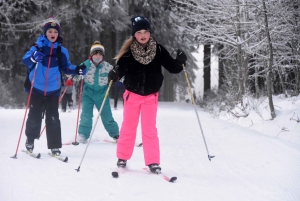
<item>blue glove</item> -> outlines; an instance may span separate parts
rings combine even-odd
[[[77,75],[85,75],[86,73],[86,67],[83,63],[82,65],[77,66],[75,70]]]
[[[31,59],[34,63],[41,62],[43,58],[45,55],[43,52],[39,51],[35,51],[32,56]]]

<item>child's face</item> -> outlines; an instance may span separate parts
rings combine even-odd
[[[57,30],[53,28],[49,28],[46,32],[46,36],[49,41],[51,42],[55,42],[57,40],[58,36],[58,31]]]
[[[140,43],[142,45],[146,45],[150,38],[150,31],[146,30],[139,30],[141,31],[137,31],[134,36],[135,36],[135,37],[139,44]]]
[[[99,54],[101,53],[97,53],[93,55],[92,58],[95,63],[98,63],[102,61],[103,59],[103,55]]]

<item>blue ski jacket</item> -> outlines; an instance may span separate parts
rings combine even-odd
[[[46,96],[59,96],[62,84],[61,81],[61,71],[67,74],[75,74],[76,65],[71,64],[69,58],[69,54],[67,49],[62,46],[60,42],[55,42],[53,43],[49,41],[45,35],[41,35],[37,40],[34,46],[32,46],[28,52],[26,52],[22,59],[23,64],[28,67],[29,75],[29,79],[30,83],[34,77],[34,82],[33,86],[32,93],[41,95]],[[36,63],[31,59],[33,54],[36,51],[42,51],[45,55],[41,62]],[[57,56],[57,47],[61,45],[61,62],[59,66]],[[26,92],[29,92],[29,89],[25,89]]]

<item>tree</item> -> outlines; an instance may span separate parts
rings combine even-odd
[[[299,20],[299,1],[258,1],[238,0],[220,1],[214,0],[210,1],[200,0],[172,0],[172,8],[177,16],[183,19],[175,24],[182,32],[188,34],[196,40],[195,45],[211,43],[221,47],[219,53],[222,63],[222,73],[226,82],[227,90],[230,94],[235,94],[236,100],[242,103],[243,96],[252,90],[252,82],[254,84],[256,94],[264,90],[261,87],[267,86],[266,90],[268,95],[271,114],[272,118],[276,117],[272,102],[272,94],[283,92],[287,94],[286,88],[294,89],[299,94],[299,40],[296,36],[300,29],[298,24]],[[266,84],[260,84],[261,80],[266,81]]]

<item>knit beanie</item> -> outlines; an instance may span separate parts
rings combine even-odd
[[[150,31],[151,29],[149,20],[146,17],[142,16],[136,16],[131,19],[132,25],[132,35],[133,37],[135,33],[140,30],[148,30]]]
[[[105,49],[103,45],[100,45],[102,44],[98,41],[95,41],[93,45],[91,46],[90,53],[91,56],[96,55],[94,54],[98,53],[99,50],[100,54],[104,56],[105,54]]]
[[[49,28],[53,28],[57,30],[59,35],[60,35],[60,25],[57,19],[52,16],[50,16],[45,22],[43,28],[43,32],[45,36],[46,34],[46,33]]]

